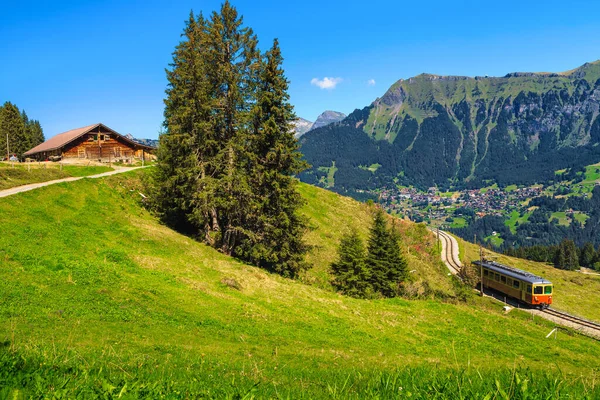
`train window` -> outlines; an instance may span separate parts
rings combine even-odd
[[[531,293],[530,294],[532,293],[532,289],[531,285],[527,285],[527,293]]]
[[[541,286],[538,286],[534,287],[534,294],[543,294],[543,287]]]
[[[520,282],[516,280],[514,280],[513,283],[513,287],[517,289],[521,288],[520,287]]]
[[[544,289],[544,294],[552,294],[552,286],[545,286]]]
[[[488,270],[484,270],[483,273],[484,276],[488,276],[489,272],[488,274]]]
[[[507,280],[506,282],[506,277],[504,276],[499,277],[501,278],[501,282],[505,284],[506,284]]]
[[[498,281],[500,280],[500,278],[499,274],[495,274],[495,280]]]

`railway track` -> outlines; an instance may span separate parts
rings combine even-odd
[[[458,256],[457,251],[455,253],[455,246],[454,239],[450,235],[445,232],[441,230],[437,231],[431,230],[435,234],[439,234],[439,238],[441,242],[442,246],[442,259],[445,263],[450,271],[454,275],[458,275],[461,270],[462,266],[459,260]]]
[[[593,321],[588,320],[560,311],[550,308],[542,309],[541,313],[549,315],[559,319],[584,328],[589,331],[593,332],[596,336],[600,337],[600,324]]]
[[[592,321],[579,317],[551,308],[540,310],[538,315],[559,324],[579,330],[582,333],[600,339],[600,323]],[[432,229],[431,231],[435,234],[439,232],[439,238],[442,244],[442,259],[445,263],[450,271],[454,275],[458,275],[461,270],[462,266],[458,257],[457,245],[454,244],[455,240],[447,233],[443,231],[437,231]]]

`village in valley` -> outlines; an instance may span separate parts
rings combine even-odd
[[[427,222],[435,226],[459,228],[465,226],[466,222],[464,216],[475,216],[480,218],[486,216],[510,216],[513,211],[518,211],[527,206],[531,199],[542,195],[551,193],[552,188],[539,185],[520,187],[514,185],[504,188],[493,186],[488,188],[464,190],[448,192],[441,192],[435,187],[430,187],[426,192],[412,187],[402,187],[391,189],[384,189],[372,194],[377,196],[380,202],[393,214],[404,217],[416,222]]]

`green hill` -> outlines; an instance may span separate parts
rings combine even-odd
[[[366,206],[313,187],[301,187],[308,202],[304,212],[312,218],[314,229],[307,238],[315,247],[310,257],[316,268],[302,279],[313,279],[316,286],[285,279],[241,263],[160,224],[140,206],[140,171],[119,176],[57,185],[0,199],[0,382],[0,398],[48,397],[291,398],[481,398],[598,397],[600,389],[594,379],[600,355],[599,343],[568,331],[559,333],[557,341],[543,338],[554,326],[516,310],[504,315],[500,305],[466,294],[443,278],[445,273],[433,259],[432,241],[420,241],[427,234],[422,228],[405,222],[402,229],[416,282],[425,279],[434,290],[420,299],[356,300],[316,287],[325,285],[325,267],[343,230],[354,225],[365,235],[370,212]]]
[[[484,187],[493,182],[503,186],[515,183],[528,184],[554,180],[554,170],[588,165],[600,161],[600,119],[597,112],[600,103],[596,94],[600,86],[600,60],[563,73],[510,73],[503,77],[475,77],[422,74],[412,78],[399,80],[369,106],[355,111],[339,123],[311,131],[300,139],[302,152],[313,168],[302,175],[303,181],[318,184],[325,173],[322,169],[330,167],[334,161],[337,172],[328,182],[335,181],[335,190],[357,193],[362,190],[394,186],[398,183],[425,188],[436,185],[440,187]],[[375,172],[363,168],[373,164],[381,165]]]

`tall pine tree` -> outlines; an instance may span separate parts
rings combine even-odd
[[[167,76],[169,83],[165,105],[165,132],[161,135],[157,167],[150,183],[152,194],[152,206],[165,222],[195,234],[224,253],[238,256],[260,266],[293,277],[306,266],[303,260],[306,247],[302,241],[305,224],[297,212],[302,202],[296,190],[296,182],[291,175],[300,171],[302,165],[289,124],[294,117],[287,93],[287,82],[281,68],[281,56],[277,43],[262,59],[257,48],[257,39],[251,29],[243,26],[243,20],[229,2],[225,2],[218,13],[214,12],[208,20],[191,14],[185,28],[182,41],[176,48]]]
[[[250,139],[251,158],[249,180],[253,198],[248,221],[251,233],[246,237],[239,249],[238,253],[257,265],[277,272],[286,276],[295,276],[308,266],[303,259],[307,248],[302,239],[307,224],[299,214],[299,209],[304,202],[297,190],[297,180],[292,176],[304,170],[307,164],[301,160],[297,142],[293,134],[292,121],[296,119],[292,106],[289,102],[288,83],[281,66],[283,61],[278,43],[276,39],[272,47],[265,55],[264,59],[260,64],[255,104],[252,110],[252,132]]]

